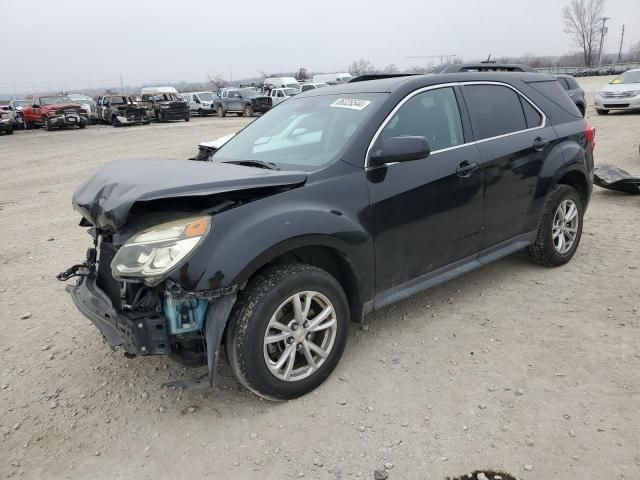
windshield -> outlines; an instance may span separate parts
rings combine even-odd
[[[214,97],[213,93],[211,92],[203,92],[197,94],[200,100],[209,102],[213,101]]]
[[[301,92],[300,91],[298,88],[284,88],[282,90],[286,97],[287,96],[292,96],[297,94]]]
[[[298,84],[284,84],[285,88],[298,90],[300,89],[300,85]]]
[[[165,93],[167,94],[161,94],[151,95],[147,97],[149,100],[158,101],[167,101],[178,100],[177,96],[175,94],[169,93]]]
[[[253,122],[222,147],[215,155],[214,161],[243,161],[254,160],[276,164],[280,168],[300,168],[304,170],[310,170],[334,161],[350,140],[382,101],[385,94],[379,93],[334,95],[295,98],[284,102],[264,116]]]
[[[640,83],[640,70],[635,71],[628,71],[617,77],[611,81],[611,84],[621,84],[636,83]]]
[[[68,97],[64,96],[60,96],[58,97],[41,97],[40,100],[40,104],[43,105],[68,104],[71,104],[75,102]]]
[[[129,103],[127,97],[112,97],[108,99],[108,102],[115,105],[121,104],[125,104]]]
[[[29,105],[30,102],[27,100],[14,100],[12,104],[16,107],[24,106],[25,105]]]
[[[256,96],[260,93],[254,89],[250,88],[245,88],[247,89],[241,89],[240,91],[243,97],[247,97],[247,98]]]

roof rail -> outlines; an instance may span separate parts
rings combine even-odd
[[[366,74],[354,77],[347,83],[351,83],[364,81],[384,79],[398,77],[412,76],[418,74],[408,73],[393,73],[391,74]]]

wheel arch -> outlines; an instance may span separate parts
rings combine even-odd
[[[307,237],[301,237],[285,241],[262,253],[246,266],[236,279],[243,287],[253,278],[266,269],[276,265],[291,263],[303,263],[315,266],[326,271],[334,277],[344,290],[348,300],[351,320],[358,322],[363,318],[363,297],[359,272],[355,264],[344,251],[338,246],[334,240],[323,235],[315,235]]]
[[[569,185],[578,191],[584,203],[585,208],[586,208],[590,195],[589,183],[585,174],[581,171],[577,169],[572,169],[562,173],[554,185],[560,184]]]

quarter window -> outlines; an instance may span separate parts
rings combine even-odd
[[[521,96],[519,96],[520,100],[525,116],[527,128],[532,128],[537,127],[541,125],[543,119],[540,113],[533,107],[531,103]]]
[[[426,91],[411,97],[395,114],[384,128],[380,135],[381,139],[400,136],[422,136],[426,138],[432,152],[463,144],[464,139],[460,115],[455,95],[453,89],[448,87]]]
[[[520,99],[520,95],[510,88],[498,85],[469,85],[464,87],[465,96],[469,109],[476,140],[486,139],[527,129],[527,120]],[[530,111],[531,122],[535,124],[535,116]],[[538,124],[542,122],[540,117]]]

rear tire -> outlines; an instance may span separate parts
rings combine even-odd
[[[599,115],[607,115],[609,112],[609,110],[603,109],[596,109],[596,113]]]
[[[547,199],[535,242],[526,249],[531,260],[537,264],[549,267],[561,266],[571,260],[580,242],[583,224],[584,208],[583,200],[579,193],[572,186],[561,184],[554,187]],[[575,216],[572,216],[573,209],[575,209]]]
[[[348,336],[349,322],[349,311],[346,295],[337,280],[324,270],[305,264],[291,264],[272,267],[257,275],[240,294],[230,317],[225,343],[227,356],[232,370],[241,384],[259,396],[272,400],[287,400],[299,397],[315,389],[329,376],[342,356]],[[300,300],[298,314],[296,315],[296,297]]]

